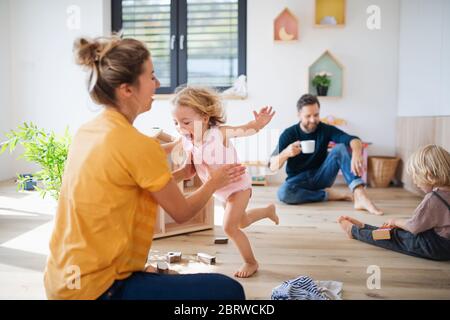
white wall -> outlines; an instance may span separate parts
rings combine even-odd
[[[322,100],[322,116],[333,115],[347,120],[348,125],[342,129],[359,136],[365,141],[372,142],[369,153],[380,155],[395,155],[395,122],[397,113],[398,45],[399,23],[399,1],[385,0],[347,0],[347,22],[344,29],[319,29],[312,26],[314,22],[314,1],[306,0],[289,0],[285,1],[267,0],[248,0],[247,63],[249,98],[243,101],[229,101],[227,110],[229,123],[241,123],[251,118],[251,109],[270,104],[276,108],[277,114],[267,128],[279,132],[296,122],[296,101],[307,89],[307,77],[308,67],[326,50],[330,50],[344,66],[344,98],[337,100]],[[273,20],[286,6],[298,17],[300,25],[300,41],[296,43],[273,43]],[[170,129],[173,125],[167,109],[171,109],[168,102],[159,102],[155,104],[153,112],[142,117],[137,124],[142,127],[150,124],[158,125]],[[366,27],[367,7],[374,4],[381,8],[382,24],[381,30],[371,31]],[[268,134],[268,138],[261,137],[258,152],[260,160],[266,159],[276,141],[270,146],[266,145],[273,134]],[[255,155],[255,144],[250,144],[253,148],[245,154]],[[281,172],[275,180],[281,181],[284,176]],[[244,153],[241,147],[240,156]]]
[[[399,91],[398,116],[450,116],[450,0],[401,0],[401,13],[399,63]]]
[[[370,149],[371,154],[394,155],[395,141],[395,118],[397,114],[397,73],[399,14],[399,1],[385,0],[347,0],[347,27],[340,29],[313,29],[314,1],[308,0],[248,0],[248,26],[247,61],[249,96],[248,100],[227,102],[228,123],[238,124],[250,120],[252,109],[268,104],[276,107],[277,115],[267,128],[277,133],[296,122],[296,101],[307,89],[307,67],[328,48],[345,66],[345,90],[343,99],[322,102],[322,115],[333,115],[344,118],[349,122],[345,130],[373,143]],[[13,110],[11,128],[24,121],[34,121],[40,126],[60,132],[69,124],[72,133],[84,122],[93,116],[93,107],[86,92],[83,72],[73,63],[72,50],[73,41],[77,35],[97,36],[109,33],[109,0],[15,0],[11,2],[12,82]],[[288,44],[275,44],[272,39],[274,18],[287,6],[298,16],[300,23],[300,42]],[[174,132],[168,101],[156,101],[151,112],[138,118],[136,126],[145,132],[149,127],[158,126],[170,132]],[[371,31],[366,28],[366,8],[373,4],[380,5],[382,12],[382,30]],[[73,3],[81,8],[81,30],[69,30],[66,26],[67,15],[66,10]],[[259,137],[259,158],[265,159],[276,142],[277,136],[261,133]],[[14,162],[12,174],[29,168],[24,163]],[[241,158],[251,158],[244,154]]]
[[[9,0],[0,0],[0,81],[0,142],[5,140],[4,134],[9,130],[11,119],[11,106],[10,83],[11,73],[10,69],[11,57],[10,34],[9,5]],[[6,153],[0,156],[0,181],[11,177],[12,161],[13,157]]]
[[[67,125],[73,133],[84,122],[88,120],[98,108],[90,102],[85,85],[85,76],[78,66],[74,63],[72,52],[73,41],[78,35],[99,36],[110,30],[110,0],[42,0],[38,1],[26,0],[15,0],[11,2],[11,7],[12,83],[12,98],[13,106],[11,127],[15,127],[26,121],[33,121],[39,126],[62,134]],[[74,4],[80,11],[80,28],[68,23],[74,11],[67,12]],[[13,167],[13,174],[17,172],[30,171],[33,167],[23,161],[15,161]]]

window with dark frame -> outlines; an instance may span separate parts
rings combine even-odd
[[[115,32],[122,31],[124,37],[131,37],[145,42],[151,52],[156,75],[161,83],[161,87],[156,91],[160,94],[171,94],[176,87],[183,84],[204,85],[211,86],[223,90],[230,87],[239,75],[246,74],[246,0],[112,0],[112,27]]]

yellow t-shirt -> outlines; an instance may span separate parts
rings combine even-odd
[[[143,270],[153,238],[157,206],[150,192],[160,191],[172,177],[164,152],[156,140],[142,134],[129,123],[123,115],[112,109],[106,109],[97,117],[81,127],[75,136],[70,148],[63,179],[54,228],[50,243],[50,252],[44,276],[46,292],[49,299],[96,299],[110,287],[114,281],[127,278],[134,272]]]

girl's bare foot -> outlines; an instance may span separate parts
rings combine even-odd
[[[353,224],[351,222],[344,218],[344,216],[340,216],[337,220],[343,230],[347,235],[349,239],[353,239],[353,237],[351,231]]]
[[[353,201],[353,197],[351,193],[348,192],[338,191],[332,188],[328,188],[324,190],[327,192],[329,201]]]
[[[365,210],[369,212],[370,213],[377,215],[383,215],[384,213],[380,209],[376,207],[370,199],[369,199],[364,190],[363,187],[359,187],[354,190],[354,208],[357,210]]]
[[[251,276],[257,271],[259,266],[257,262],[251,264],[249,263],[245,263],[241,266],[239,270],[235,272],[234,276],[241,278],[247,278]]]
[[[342,216],[342,217],[358,227],[359,228],[364,228],[365,226],[365,224],[354,218],[347,216]]]
[[[276,209],[274,204],[270,204],[267,208],[268,212],[268,218],[271,219],[277,226],[279,223],[279,218],[277,214],[276,213]]]

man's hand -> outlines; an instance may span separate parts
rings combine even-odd
[[[283,152],[288,158],[291,158],[296,156],[301,153],[301,146],[300,141],[296,141],[288,146]]]
[[[352,156],[351,163],[351,172],[357,176],[362,176],[364,169],[364,164],[362,154],[357,152],[354,152]]]

